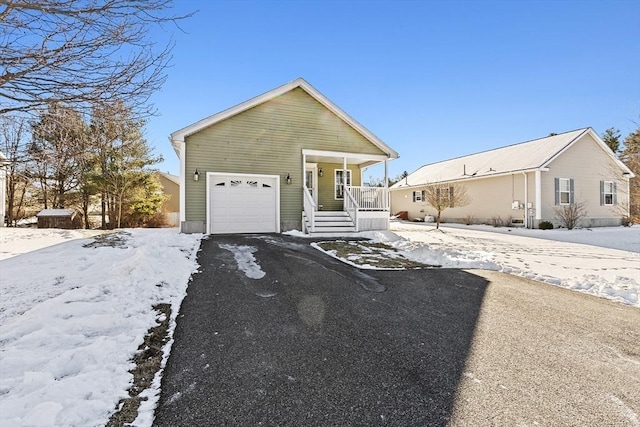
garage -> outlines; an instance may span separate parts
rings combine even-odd
[[[280,177],[276,175],[238,174],[227,174],[208,172],[207,177],[207,228],[209,233],[214,234],[239,233],[266,233],[279,232],[279,183]]]

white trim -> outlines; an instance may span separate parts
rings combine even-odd
[[[304,184],[306,187],[306,172],[311,170],[313,179],[312,186],[311,191],[312,189],[312,194],[316,207],[318,204],[318,167],[317,163],[305,163],[304,174]]]
[[[370,160],[376,160],[381,162],[389,159],[389,156],[372,154],[346,152],[330,151],[317,150],[311,149],[303,149],[302,151],[303,155],[310,156],[338,157],[347,159]]]
[[[626,173],[631,173],[630,178],[636,177],[633,173],[623,162],[618,159],[607,145],[593,129],[589,127],[582,133],[575,138],[562,149],[559,151],[542,165],[542,167],[548,167],[551,162],[552,162],[570,148],[578,141],[587,134],[591,136],[594,140],[617,165]]]
[[[563,206],[567,206],[571,205],[571,179],[569,178],[558,178],[558,205]],[[566,192],[568,201],[565,203],[562,199],[562,194]],[[562,182],[566,182],[567,186],[568,187],[566,191],[563,191],[562,186]]]
[[[206,172],[206,234],[211,234],[211,223],[210,212],[211,214],[210,186],[211,178],[215,176],[250,177],[267,178],[271,179],[275,178],[276,182],[275,192],[276,198],[276,213],[275,217],[276,233],[280,233],[281,228],[280,227],[280,175],[255,174],[237,173],[213,172]]]
[[[299,87],[341,119],[377,147],[387,154],[389,158],[397,158],[398,154],[381,140],[314,88],[301,77],[293,81],[218,113],[208,117],[172,133],[170,137],[175,150],[177,150],[177,143],[185,141],[185,138],[198,132],[203,129],[284,94],[294,89]]]
[[[179,204],[180,210],[180,221],[182,222],[186,221],[186,159],[186,144],[182,141],[179,146],[180,148],[180,152],[179,156],[180,162],[180,183],[179,194],[180,200]]]
[[[438,183],[464,183],[470,181],[500,177],[507,176],[511,176],[517,173],[544,172],[548,172],[550,170],[547,168],[539,168],[535,169],[530,169],[518,171],[511,171],[505,172],[489,175],[478,176],[474,177],[465,177],[457,179],[448,180],[417,184],[396,186],[406,179],[400,181],[389,188],[390,191],[398,191],[413,188],[419,187],[423,187]]]
[[[615,193],[613,190],[614,181],[610,180],[603,180],[603,193],[602,198],[603,202],[603,206],[614,206],[613,202]],[[611,195],[611,203],[607,203],[606,201],[606,197],[607,195]],[[607,184],[609,184],[611,188],[611,192],[607,192],[606,190],[607,188]]]
[[[342,185],[344,186],[348,186],[352,185],[353,181],[353,175],[351,170],[347,168],[348,169],[333,169],[334,175],[333,179],[334,187],[334,193],[333,191],[334,200],[344,200],[344,189],[343,192],[343,196],[342,198],[338,198],[336,192],[337,194],[337,181],[336,183],[337,172],[346,170],[347,172],[346,174],[342,173],[343,181]],[[349,181],[348,183],[345,181]]]

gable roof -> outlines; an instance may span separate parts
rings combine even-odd
[[[611,151],[592,128],[583,128],[572,131],[478,153],[422,166],[407,177],[391,187],[393,189],[423,185],[436,182],[445,182],[476,178],[483,178],[497,175],[540,170],[548,167],[550,163],[586,135],[590,135],[624,172],[632,173]]]
[[[293,81],[225,110],[201,120],[175,132],[170,135],[170,140],[175,151],[179,156],[179,144],[185,141],[185,138],[198,132],[205,128],[234,116],[254,107],[271,100],[292,90],[298,88],[302,89],[313,98],[336,115],[373,144],[384,152],[388,154],[390,158],[397,158],[398,154],[381,140],[318,91],[301,77]]]
[[[160,175],[170,181],[176,184],[176,185],[180,185],[180,177],[168,173],[160,172],[159,173]]]

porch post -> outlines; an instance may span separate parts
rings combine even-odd
[[[385,160],[384,163],[384,170],[385,174],[384,185],[385,188],[388,188],[388,160]]]
[[[541,171],[536,169],[535,174],[535,198],[536,202],[535,211],[535,220],[542,220],[542,214],[541,210],[542,206],[541,181]]]
[[[303,153],[302,169],[303,183],[303,193],[304,191],[304,187],[308,186],[307,185],[307,182],[306,177],[307,179],[306,172],[306,154]]]
[[[343,157],[343,171],[342,175],[343,183],[343,205],[344,203],[344,191],[346,190],[347,176],[347,158],[345,157]]]
[[[523,222],[524,228],[529,228],[528,219],[529,218],[528,211],[528,176],[526,172],[523,172],[524,178],[524,224]]]

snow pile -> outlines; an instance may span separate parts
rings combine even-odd
[[[444,232],[436,231],[434,225],[403,222],[394,222],[391,227],[395,233],[412,243],[392,243],[396,247],[405,247],[404,256],[417,261],[434,262],[432,251],[442,251],[447,254],[461,254],[477,263],[448,265],[463,268],[488,268],[480,265],[484,262],[488,265],[495,264],[500,271],[610,299],[640,308],[640,253],[610,249],[620,242],[632,242],[635,238],[621,237],[629,234],[640,237],[639,228],[612,227],[600,229],[594,233],[589,230],[557,230],[546,235],[546,240],[522,235],[528,232],[548,232],[541,230],[526,230],[499,228],[476,226],[442,226]],[[552,240],[552,236],[558,239],[590,241],[591,245]],[[372,237],[384,241],[385,237]]]
[[[358,237],[362,237],[367,238],[374,242],[384,243],[396,249],[399,254],[410,260],[429,265],[438,265],[444,268],[453,268],[476,269],[498,270],[501,268],[492,261],[492,253],[480,250],[469,251],[445,250],[432,247],[419,242],[415,242],[401,237],[390,231],[372,231],[366,232],[358,233]]]
[[[133,376],[128,372],[132,367],[131,359],[149,328],[155,326],[157,313],[151,306],[164,302],[172,305],[171,332],[191,274],[197,269],[196,256],[201,236],[180,234],[174,229],[120,231],[98,245],[91,239],[75,240],[2,261],[0,267],[2,271],[0,293],[0,340],[2,344],[0,390],[0,425],[52,426],[57,425],[105,425],[121,397],[126,398]],[[153,400],[144,404],[144,411],[152,411],[158,396],[158,389],[147,393]],[[153,383],[159,387],[159,378]]]

